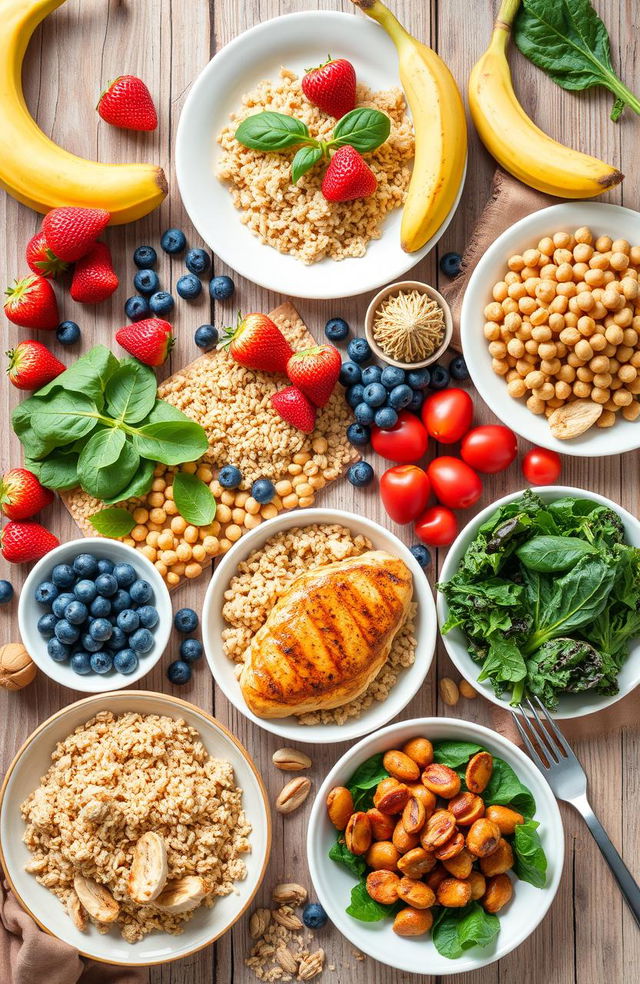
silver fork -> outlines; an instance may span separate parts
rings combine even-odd
[[[587,797],[587,779],[583,768],[562,734],[539,699],[535,697],[535,704],[527,697],[526,702],[532,717],[524,713],[524,703],[519,706],[521,713],[512,712],[513,719],[532,759],[545,776],[557,799],[570,803],[582,816],[612,872],[639,926],[640,924],[640,887],[634,879],[592,809]],[[536,743],[543,754],[546,762],[535,748]],[[538,708],[544,716],[544,724],[538,713]]]

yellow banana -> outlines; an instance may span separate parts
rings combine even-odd
[[[401,243],[406,252],[418,251],[438,230],[453,207],[463,179],[467,148],[467,130],[463,103],[455,81],[448,68],[435,52],[411,36],[380,0],[353,0],[366,14],[378,22],[390,36],[398,51],[400,79],[412,114],[415,134],[415,153],[414,166],[402,217]]]
[[[545,193],[563,198],[591,198],[622,181],[624,174],[600,160],[570,148],[554,140],[537,127],[523,110],[514,92],[506,52],[512,25],[520,0],[503,0],[494,28],[489,47],[472,69],[469,81],[469,103],[472,118],[480,137],[487,149],[501,166],[527,185]]]
[[[111,224],[120,224],[140,218],[158,206],[167,194],[167,184],[162,168],[148,164],[102,164],[80,158],[64,150],[48,138],[37,125],[27,108],[22,89],[22,64],[29,41],[36,26],[65,0],[2,0],[0,15],[0,186],[19,201],[42,213],[54,207],[64,205],[102,207],[111,211]]]

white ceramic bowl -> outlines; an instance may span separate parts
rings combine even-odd
[[[619,691],[615,696],[591,695],[587,692],[560,697],[558,709],[550,715],[558,719],[582,717],[610,707],[640,684],[640,638],[631,643],[628,657],[622,667],[618,678]],[[480,666],[469,655],[463,633],[457,628],[441,637],[452,661],[462,675],[476,690],[493,703],[509,709],[509,698],[501,698],[496,695],[489,681],[478,681]],[[445,583],[454,575],[465,552],[480,526],[501,506],[521,496],[524,490],[520,490],[495,501],[474,517],[460,533],[449,550],[440,573],[439,581]],[[612,500],[584,489],[560,486],[532,488],[547,503],[568,495],[593,500],[614,510],[621,518],[624,526],[626,542],[635,547],[640,547],[640,522],[630,513]],[[438,621],[441,627],[448,615],[448,604],[443,594],[438,591],[437,600]]]
[[[484,308],[492,299],[491,292],[493,285],[504,277],[508,258],[529,248],[535,248],[540,239],[559,231],[572,232],[582,226],[589,226],[595,235],[610,235],[614,238],[625,238],[633,245],[640,243],[640,215],[637,211],[608,203],[573,201],[552,206],[528,215],[506,230],[486,251],[472,274],[464,296],[461,314],[461,337],[464,356],[473,381],[479,393],[496,416],[527,440],[560,453],[588,457],[615,455],[640,447],[640,422],[625,421],[620,415],[613,427],[604,429],[593,427],[582,435],[571,440],[559,440],[552,435],[546,417],[532,414],[523,401],[509,397],[505,382],[493,372],[487,343],[483,334]]]
[[[192,87],[181,114],[176,139],[176,169],[181,196],[192,223],[214,252],[227,264],[250,281],[288,296],[332,299],[372,290],[391,280],[398,279],[428,253],[444,233],[458,205],[464,178],[452,210],[430,241],[421,250],[406,254],[400,246],[401,209],[394,210],[384,221],[381,238],[369,242],[365,257],[344,259],[339,262],[326,259],[310,265],[261,243],[241,221],[227,187],[214,176],[221,151],[215,136],[229,120],[229,114],[240,106],[242,96],[263,79],[277,79],[283,64],[301,75],[308,67],[325,61],[328,52],[352,60],[360,81],[377,91],[399,86],[397,55],[393,42],[379,26],[362,16],[328,11],[307,11],[278,17],[259,24],[235,38],[220,51],[203,70]]]
[[[78,949],[82,955],[105,963],[126,966],[162,964],[189,956],[218,939],[237,921],[251,903],[262,881],[270,853],[271,839],[271,820],[268,799],[262,780],[246,750],[228,730],[210,715],[191,704],[171,696],[145,691],[128,691],[101,694],[78,701],[56,713],[37,728],[18,752],[7,772],[0,794],[0,859],[9,883],[20,903],[44,930]],[[32,855],[22,841],[23,824],[19,806],[33,790],[50,765],[50,756],[56,744],[101,710],[110,710],[117,714],[132,711],[143,714],[158,714],[184,720],[199,732],[207,753],[232,763],[237,783],[243,792],[243,808],[252,827],[250,838],[251,850],[245,857],[248,872],[245,880],[236,882],[234,893],[217,899],[213,908],[200,907],[179,937],[154,931],[135,944],[124,942],[117,927],[103,936],[91,923],[85,933],[75,929],[61,902],[23,868]]]
[[[247,718],[262,728],[290,741],[316,744],[351,740],[379,728],[401,712],[422,685],[433,658],[436,638],[436,615],[432,592],[424,573],[407,547],[392,533],[371,520],[336,509],[309,508],[301,511],[286,512],[262,524],[241,538],[217,565],[208,587],[203,606],[202,629],[205,652],[213,676],[227,698]],[[414,582],[414,599],[417,603],[416,630],[417,646],[414,665],[401,672],[387,699],[381,703],[376,701],[357,718],[350,718],[342,725],[335,724],[301,725],[294,716],[277,719],[263,719],[253,714],[246,705],[235,672],[235,664],[227,658],[222,649],[221,634],[226,625],[222,616],[224,594],[239,563],[276,533],[296,527],[305,527],[314,524],[339,524],[370,539],[375,549],[382,549],[402,559],[411,570]]]
[[[58,683],[74,690],[90,693],[105,692],[130,685],[145,676],[156,664],[167,646],[172,626],[172,608],[170,596],[164,581],[154,566],[142,553],[118,541],[100,537],[78,539],[65,543],[46,554],[30,571],[20,594],[18,610],[18,622],[23,644],[40,670]],[[53,660],[47,653],[47,642],[37,631],[37,622],[46,609],[34,599],[35,589],[41,581],[49,580],[53,567],[61,563],[71,563],[74,557],[81,553],[92,553],[100,559],[105,558],[115,563],[130,563],[142,578],[151,584],[154,594],[153,605],[158,609],[159,621],[153,632],[154,646],[150,652],[139,657],[139,665],[136,672],[126,675],[113,670],[103,676],[93,672],[83,676],[75,673],[68,662],[60,663]]]
[[[328,774],[314,801],[308,825],[307,854],[311,876],[318,898],[334,924],[358,950],[387,965],[411,974],[446,976],[479,969],[503,957],[523,942],[538,926],[554,899],[562,872],[564,857],[564,835],[557,803],[545,779],[527,756],[515,745],[500,735],[484,727],[457,719],[439,718],[423,718],[394,724],[362,740],[345,754]],[[547,884],[542,890],[519,880],[515,880],[513,901],[499,914],[500,931],[494,943],[487,948],[475,947],[468,950],[458,959],[449,959],[439,954],[430,937],[400,938],[393,932],[391,919],[375,923],[363,923],[345,913],[355,879],[348,871],[328,858],[328,852],[336,838],[336,832],[326,814],[326,795],[333,786],[346,784],[356,768],[371,756],[399,746],[414,736],[424,736],[432,740],[474,741],[507,762],[533,794],[537,805],[535,818],[540,822],[539,832],[548,861]]]

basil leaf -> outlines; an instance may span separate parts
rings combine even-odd
[[[98,413],[96,405],[92,399],[81,392],[74,393],[60,391],[42,399],[38,398],[32,412],[32,423],[35,434],[44,439],[54,440],[56,444],[64,446],[90,433],[98,422]]]
[[[495,805],[502,805],[509,806],[529,819],[536,813],[536,804],[532,793],[519,779],[510,765],[500,758],[494,757],[492,775],[482,797],[486,806]]]
[[[366,882],[362,880],[352,888],[350,905],[346,908],[346,913],[363,922],[376,922],[393,916],[404,904],[384,905],[379,903],[370,897],[366,889]]]
[[[391,124],[389,117],[385,114],[375,109],[362,107],[354,109],[341,118],[334,129],[331,145],[339,147],[348,144],[361,153],[374,150],[388,139]]]
[[[477,902],[473,902],[463,908],[442,908],[434,923],[432,936],[435,947],[441,955],[451,959],[457,959],[468,949],[474,946],[486,947],[494,941],[499,931],[500,926],[498,916],[486,913]]]
[[[309,132],[307,127],[304,123],[289,115],[271,111],[265,111],[250,116],[241,123],[235,133],[235,139],[248,148],[264,151],[281,151],[297,145],[309,138]]]
[[[436,762],[447,766],[454,769],[466,764],[471,757],[479,751],[483,750],[481,746],[471,742],[445,741],[433,743],[434,759]]]
[[[344,867],[358,879],[362,878],[365,874],[367,869],[366,863],[363,857],[355,855],[349,851],[344,842],[339,836],[335,843],[332,846],[328,854],[330,859]]]
[[[546,883],[547,859],[538,832],[539,823],[529,819],[526,823],[517,825],[514,832],[513,845],[515,857],[514,871],[520,879],[540,888],[544,887]]]
[[[77,470],[78,456],[75,452],[62,450],[53,453],[43,460],[39,461],[26,457],[25,466],[36,474],[39,480],[45,487],[61,491],[76,487],[79,483]]]
[[[89,441],[80,455],[78,465],[78,473],[82,487],[89,494],[101,500],[106,496],[112,496],[122,490],[131,481],[139,465],[139,456],[131,443],[127,440],[123,431],[116,429],[100,431]]]
[[[103,395],[106,384],[110,377],[117,369],[119,365],[118,361],[111,351],[104,346],[98,345],[82,356],[65,371],[37,392],[39,397],[48,395],[55,390],[61,389],[74,393],[83,393],[91,398],[100,409],[103,404]]]
[[[308,171],[322,158],[323,154],[321,147],[315,146],[304,146],[297,151],[292,162],[292,183],[295,185],[302,176]]]
[[[111,508],[104,509],[90,516],[89,520],[98,533],[106,537],[117,539],[127,536],[131,531],[135,525],[135,521],[131,513],[123,508]]]
[[[187,522],[195,526],[206,526],[213,521],[216,511],[216,501],[209,487],[194,475],[179,472],[174,475],[173,486],[173,497],[179,513]]]
[[[150,490],[154,479],[155,463],[152,461],[142,459],[135,475],[128,485],[120,490],[112,496],[104,496],[102,500],[106,505],[124,501],[130,498],[145,496]]]
[[[136,423],[140,421],[150,413],[156,401],[157,385],[156,378],[152,370],[138,362],[131,361],[121,365],[109,379],[105,390],[106,410],[112,417],[128,423]]]
[[[516,550],[516,555],[522,564],[529,569],[543,573],[563,572],[574,566],[584,555],[597,553],[597,549],[586,541],[577,537],[548,535],[535,536]]]
[[[141,456],[169,465],[176,465],[186,461],[193,461],[200,457],[208,448],[208,438],[202,426],[192,421],[186,419],[146,424],[138,429],[134,438],[134,444],[137,451]]]

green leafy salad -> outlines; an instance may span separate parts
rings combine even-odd
[[[530,489],[519,498],[497,509],[479,529],[453,578],[437,586],[448,601],[448,616],[441,630],[444,635],[458,627],[465,635],[470,655],[482,667],[478,680],[490,680],[499,697],[511,691],[511,703],[517,705],[525,694],[537,695],[551,710],[557,706],[559,695],[586,692],[614,696],[618,691],[618,673],[628,654],[631,641],[640,634],[640,550],[624,543],[624,531],[620,515],[590,498],[563,497],[546,504]]]

